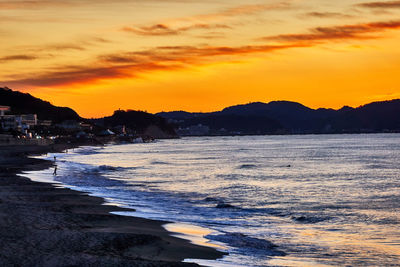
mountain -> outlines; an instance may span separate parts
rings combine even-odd
[[[61,122],[65,120],[81,120],[80,116],[73,110],[71,108],[63,107],[57,107],[53,105],[46,101],[34,97],[29,94],[11,90],[7,87],[3,88],[0,88],[0,105],[9,106],[11,107],[11,114],[37,114],[39,120],[51,120],[54,122]]]
[[[139,134],[148,135],[158,139],[163,138],[173,138],[177,137],[177,135],[172,124],[168,123],[166,119],[146,112],[130,110],[126,111],[120,110],[116,110],[112,116],[110,116],[98,119],[93,119],[89,121],[108,128],[113,128],[124,125],[126,128],[133,129]]]
[[[312,109],[299,103],[287,101],[273,101],[268,103],[256,102],[247,104],[228,107],[220,111],[207,113],[191,113],[182,111],[176,112],[167,112],[157,113],[161,116],[176,124],[180,129],[185,129],[185,134],[190,135],[190,128],[202,126],[207,128],[210,135],[227,134],[259,134],[274,133],[278,134],[283,133],[299,134],[312,133],[349,133],[372,132],[400,132],[400,100],[392,100],[390,101],[376,102],[355,108],[348,107],[346,106],[338,110],[330,109]]]
[[[367,130],[375,132],[390,131],[400,131],[400,98],[395,100],[378,102],[374,102],[354,109],[344,109],[339,110],[340,114],[337,119],[333,123],[334,127],[337,128],[348,129],[354,131],[363,131]]]

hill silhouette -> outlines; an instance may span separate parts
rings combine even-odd
[[[139,134],[146,134],[158,138],[164,138],[177,137],[174,127],[163,118],[146,112],[129,110],[125,111],[118,110],[111,116],[105,117],[98,119],[85,119],[80,117],[75,111],[70,108],[64,107],[57,107],[46,101],[44,101],[29,94],[11,90],[6,87],[4,88],[0,88],[0,105],[11,106],[11,114],[37,114],[40,120],[51,120],[55,123],[57,123],[68,120],[83,121],[91,122],[106,128],[111,128],[122,125],[133,130]]]
[[[123,125],[134,130],[138,133],[147,133],[151,127],[151,135],[158,135],[168,137],[176,137],[175,129],[185,129],[185,134],[190,134],[190,129],[194,127],[197,134],[200,128],[202,135],[261,134],[308,134],[331,133],[359,133],[382,132],[400,132],[400,99],[387,101],[375,102],[355,108],[345,106],[339,110],[319,108],[321,109],[313,109],[296,102],[284,101],[274,101],[267,103],[258,102],[228,107],[220,111],[205,113],[192,113],[184,111],[163,112],[156,114],[152,114],[141,111],[115,111],[112,116],[89,120],[90,121],[110,128]],[[48,102],[35,97],[29,94],[18,92],[5,87],[0,89],[0,105],[10,106],[12,114],[37,114],[40,120],[51,120],[56,123],[68,120],[84,120],[73,110],[67,107],[57,107]]]
[[[358,133],[381,132],[400,132],[400,100],[393,100],[389,101],[375,102],[356,108],[352,108],[346,106],[338,110],[321,108],[319,109],[312,109],[299,103],[287,101],[273,101],[268,103],[256,102],[247,104],[228,107],[220,111],[207,113],[192,113],[181,111],[157,113],[161,116],[175,123],[177,127],[184,128],[199,124],[209,127],[211,135],[222,133],[221,128],[225,129],[227,134],[250,134],[279,133],[299,134],[312,133]]]
[[[110,116],[98,119],[89,120],[95,123],[107,128],[113,128],[122,125],[130,129],[134,129],[136,133],[141,134],[147,134],[152,136],[156,138],[173,138],[177,137],[176,133],[172,124],[168,123],[166,119],[143,111],[139,111],[129,110],[125,111],[121,110],[116,110],[112,116]],[[153,129],[152,133],[148,132],[151,127]]]
[[[29,94],[11,90],[6,87],[4,88],[0,88],[0,105],[11,106],[11,114],[37,114],[40,120],[51,120],[56,123],[61,122],[65,120],[80,120],[81,118],[75,111],[70,108],[64,107],[58,107],[53,105],[46,101],[44,101]]]

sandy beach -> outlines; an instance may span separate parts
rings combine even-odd
[[[34,182],[20,174],[22,171],[45,169],[53,166],[53,162],[37,159],[29,158],[28,155],[45,153],[52,151],[60,151],[66,147],[60,145],[55,147],[23,146],[0,146],[0,265],[5,266],[158,266],[197,266],[193,264],[180,262],[186,258],[215,259],[222,257],[223,253],[211,248],[194,245],[188,241],[174,237],[162,227],[165,222],[133,217],[129,217],[114,215],[109,212],[125,210],[121,208],[103,204],[105,200],[79,192],[45,183]]]

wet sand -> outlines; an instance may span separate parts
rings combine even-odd
[[[64,146],[50,147],[23,146],[13,147],[0,146],[0,266],[161,266],[197,266],[193,264],[180,262],[185,258],[214,259],[221,258],[224,254],[212,248],[195,245],[185,240],[174,237],[161,226],[167,222],[110,214],[111,211],[123,211],[127,209],[103,204],[103,199],[68,189],[57,187],[51,184],[34,182],[18,174],[24,171],[44,169],[53,166],[53,162],[37,159],[28,158],[27,155],[63,150]]]

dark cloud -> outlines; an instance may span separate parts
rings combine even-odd
[[[358,4],[355,6],[359,7],[375,9],[379,9],[394,8],[400,8],[400,1],[388,1],[384,2],[369,2]]]
[[[0,58],[0,62],[9,61],[29,61],[37,59],[37,57],[32,55],[11,55],[9,56],[5,56]]]
[[[300,34],[285,34],[272,36],[261,38],[262,41],[271,40],[289,42],[319,41],[339,40],[352,39],[372,39],[379,38],[379,36],[370,34],[382,32],[387,30],[398,29],[400,28],[400,21],[389,21],[387,22],[376,22],[370,23],[349,25],[345,25],[329,27],[318,27],[311,30],[310,29],[310,33]]]
[[[196,63],[204,62],[219,56],[229,56],[256,53],[262,53],[291,48],[296,47],[303,47],[306,45],[291,45],[261,45],[257,46],[253,45],[236,47],[224,46],[215,46],[217,47],[209,46],[163,46],[157,47],[153,49],[136,52],[131,52],[101,56],[100,60],[107,63],[117,64],[136,63],[142,63],[157,62],[160,64],[166,64],[173,63],[177,64]]]
[[[56,51],[65,50],[78,50],[82,51],[87,49],[84,46],[76,44],[51,44],[49,45],[43,46],[39,48],[39,49],[43,51],[50,50]]]

